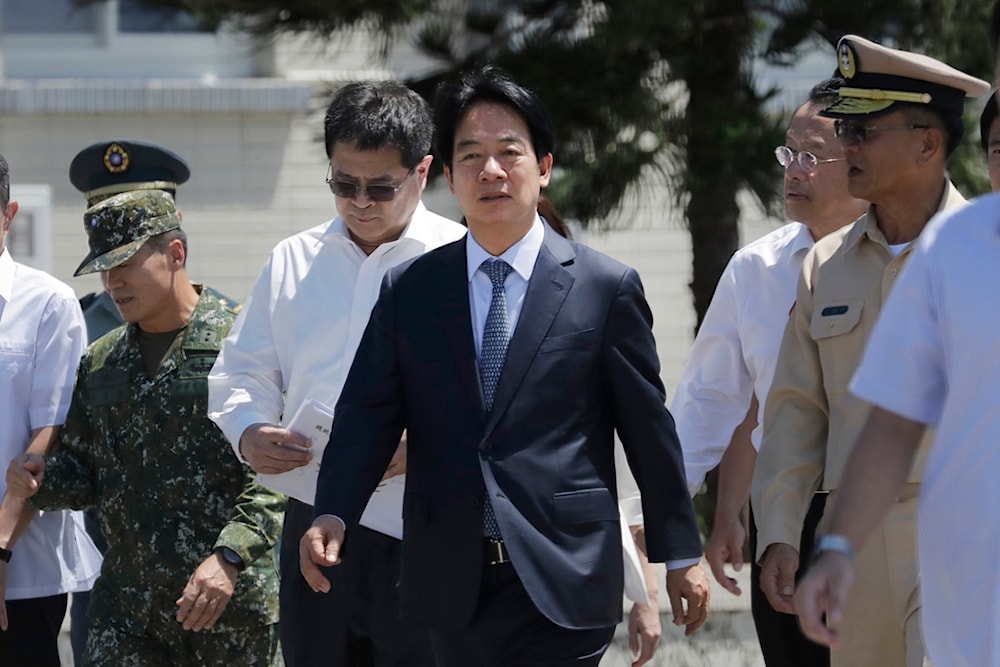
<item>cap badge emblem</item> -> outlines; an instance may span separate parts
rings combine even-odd
[[[130,157],[127,151],[118,143],[111,143],[108,147],[104,155],[104,164],[106,168],[110,173],[115,174],[123,173],[129,168],[130,162]]]
[[[847,79],[853,78],[857,72],[856,55],[848,42],[842,42],[839,47],[838,62],[839,70],[842,76]]]

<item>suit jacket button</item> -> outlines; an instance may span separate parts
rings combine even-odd
[[[474,508],[478,508],[480,505],[480,501],[478,498],[472,497],[473,498],[469,498],[469,503],[470,507]]]

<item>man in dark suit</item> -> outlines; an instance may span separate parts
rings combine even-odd
[[[333,566],[390,460],[403,429],[407,429],[408,453],[400,591],[402,615],[428,625],[439,666],[597,665],[622,617],[623,571],[612,436],[617,429],[642,495],[646,546],[651,562],[667,562],[667,586],[675,623],[696,631],[707,615],[708,582],[699,564],[701,546],[673,422],[666,407],[648,309],[637,272],[595,251],[559,237],[536,216],[538,197],[552,175],[552,124],[539,98],[495,69],[486,67],[440,89],[436,106],[437,151],[471,232],[462,240],[439,248],[388,274],[337,407],[331,438],[322,462],[315,504],[316,519],[300,544],[303,575],[317,591],[330,588],[319,566]]]

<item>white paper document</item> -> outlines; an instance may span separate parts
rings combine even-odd
[[[313,399],[306,399],[284,427],[311,439],[313,458],[309,464],[284,473],[276,474],[258,474],[257,481],[266,487],[287,495],[310,505],[314,503],[320,465],[331,431],[334,413],[333,408]],[[360,524],[396,538],[402,539],[402,505],[405,475],[400,475],[381,482],[373,494],[362,516]]]

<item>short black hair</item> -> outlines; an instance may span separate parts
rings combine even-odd
[[[345,85],[334,96],[327,109],[324,124],[326,154],[331,158],[336,143],[350,142],[363,151],[392,147],[400,151],[403,166],[412,169],[430,152],[433,134],[433,126],[428,103],[404,84],[394,81],[361,81]]]
[[[0,155],[0,208],[6,208],[10,200],[10,182],[9,167],[7,162],[3,155]]]
[[[839,89],[847,83],[841,76],[834,76],[823,80],[814,85],[807,95],[807,102],[814,104],[828,106],[832,104],[839,98]]]
[[[516,82],[498,67],[487,65],[462,74],[458,80],[441,84],[436,93],[434,111],[434,121],[436,129],[435,146],[437,156],[447,168],[452,166],[455,134],[458,124],[476,103],[491,102],[507,106],[521,116],[527,125],[536,157],[540,159],[554,151],[554,127],[545,105],[536,93]]]

